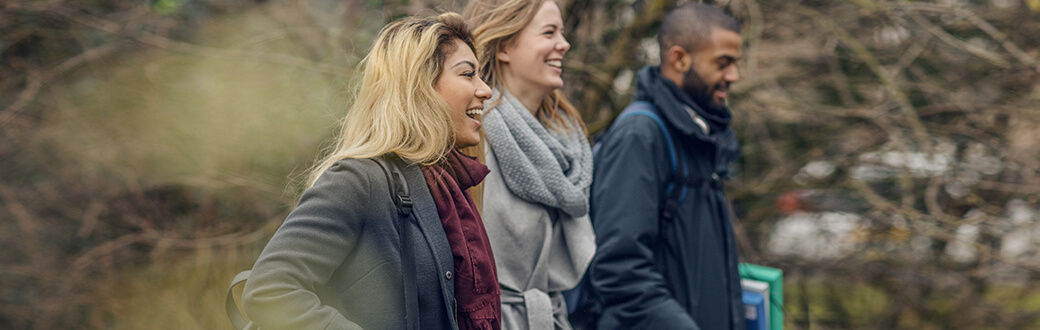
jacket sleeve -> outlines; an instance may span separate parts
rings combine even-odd
[[[655,123],[649,118],[636,116],[619,123],[602,143],[596,159],[591,197],[593,221],[598,249],[591,271],[591,281],[604,304],[603,314],[599,323],[600,328],[685,329],[699,329],[694,320],[670,293],[661,274],[654,266],[654,246],[658,238],[661,191],[661,178],[665,178],[670,169],[666,147]]]
[[[318,179],[314,186],[306,190],[297,205],[271,239],[257,260],[243,291],[243,306],[247,315],[255,324],[264,329],[361,329],[357,324],[348,320],[333,306],[323,305],[317,293],[329,280],[353,249],[360,233],[363,221],[368,217],[364,205],[370,205],[368,200],[370,181],[368,176],[358,163],[341,162],[335,164]]]

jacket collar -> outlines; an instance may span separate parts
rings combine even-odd
[[[666,120],[683,135],[698,137],[705,140],[710,140],[710,136],[729,130],[728,122],[712,124],[707,117],[707,112],[682,91],[674,82],[661,76],[659,66],[648,66],[639,70],[637,77],[637,87],[634,99],[650,102],[660,110]],[[700,119],[702,123],[697,123],[691,113]],[[705,125],[711,129],[704,130]],[[728,115],[728,109],[723,109]]]

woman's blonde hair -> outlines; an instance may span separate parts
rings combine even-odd
[[[502,78],[503,64],[497,59],[497,53],[514,41],[517,34],[532,21],[543,3],[554,0],[471,0],[463,12],[463,16],[473,32],[478,60],[482,64],[480,72],[484,81],[492,88],[501,90],[505,88]],[[567,119],[560,115],[557,109],[562,109],[565,115],[575,121],[584,132],[585,126],[577,110],[565,97],[558,88],[544,99],[535,112],[535,117],[545,126],[558,129],[573,129]],[[494,101],[494,106],[501,102],[500,98]]]
[[[337,161],[348,158],[370,158],[392,153],[416,163],[428,165],[441,161],[454,146],[455,131],[448,104],[434,88],[447,57],[457,50],[455,40],[459,40],[475,51],[472,35],[461,16],[455,13],[445,13],[433,18],[406,18],[387,25],[380,33],[372,48],[360,65],[364,70],[355,102],[341,122],[341,131],[329,153],[310,170],[308,186],[312,185],[322,173]]]

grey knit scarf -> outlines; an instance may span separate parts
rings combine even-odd
[[[507,92],[503,94],[496,89],[491,100],[496,100],[502,95],[502,102],[483,115],[483,123],[488,141],[495,155],[507,186],[514,194],[522,199],[560,209],[571,217],[579,217],[588,213],[588,193],[592,180],[592,156],[589,143],[575,118],[569,118],[572,129],[564,133],[544,127],[521,102]]]

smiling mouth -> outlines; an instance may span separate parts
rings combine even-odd
[[[483,109],[470,109],[466,111],[466,115],[471,118],[476,119],[484,113]]]
[[[719,84],[713,89],[712,94],[713,97],[717,97],[723,99],[727,98],[728,96],[728,92],[729,86],[725,84]]]
[[[549,60],[545,62],[545,63],[550,66],[558,69],[562,69],[562,61],[560,60]]]

